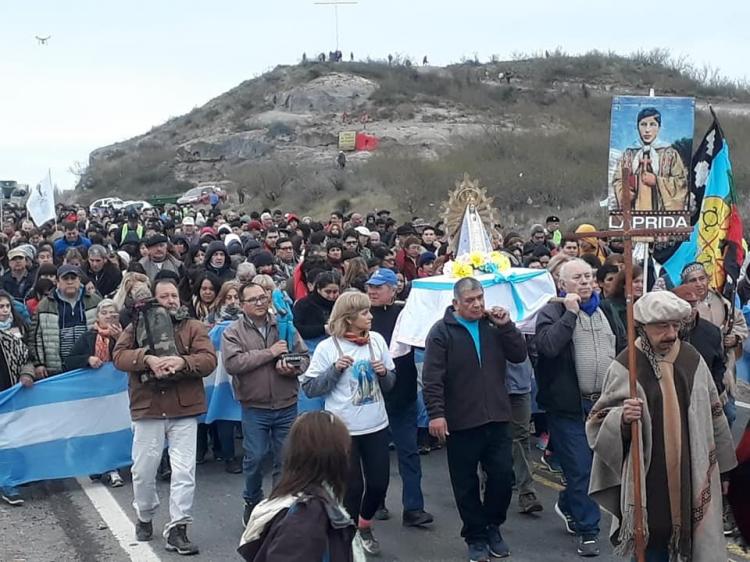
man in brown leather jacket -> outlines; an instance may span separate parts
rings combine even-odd
[[[188,540],[185,527],[192,521],[192,507],[195,485],[197,417],[207,411],[202,378],[209,375],[217,366],[217,357],[205,326],[197,320],[190,319],[185,308],[180,306],[178,290],[175,279],[165,278],[155,281],[154,298],[172,317],[177,355],[157,355],[147,342],[138,342],[137,318],[120,336],[113,352],[115,367],[129,373],[130,410],[134,429],[132,474],[133,478],[134,504],[137,513],[136,536],[139,541],[149,541],[153,532],[151,520],[159,504],[155,483],[155,478],[166,440],[168,444],[172,471],[170,489],[170,520],[164,531],[167,549],[185,555],[198,553],[198,548]]]

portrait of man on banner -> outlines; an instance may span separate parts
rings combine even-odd
[[[612,99],[611,126],[608,181],[610,214],[622,211],[623,191],[629,188],[631,195],[631,207],[633,211],[666,212],[688,211],[690,205],[689,192],[689,169],[691,158],[694,121],[694,98],[619,96]]]

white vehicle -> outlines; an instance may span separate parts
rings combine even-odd
[[[124,204],[120,198],[114,197],[109,197],[96,200],[90,205],[89,210],[93,213],[95,209],[105,209],[109,207],[115,210],[122,208]]]
[[[122,203],[121,209],[125,212],[132,210],[139,212],[139,213],[144,210],[154,208],[151,204],[146,201],[140,200],[129,200]]]

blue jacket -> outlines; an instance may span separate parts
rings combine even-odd
[[[71,248],[82,248],[86,250],[92,245],[91,240],[79,234],[78,238],[75,242],[71,243],[64,237],[63,237],[54,242],[54,253],[56,257],[60,257],[64,255],[67,250]]]

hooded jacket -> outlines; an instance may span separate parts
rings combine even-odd
[[[426,348],[423,372],[425,402],[430,419],[445,417],[449,430],[454,431],[474,428],[493,422],[509,422],[511,418],[511,406],[506,384],[506,361],[520,363],[526,359],[527,353],[525,338],[512,322],[498,327],[486,318],[479,319],[479,331],[482,358],[480,362],[471,333],[454,317],[455,309],[450,305],[446,310],[444,317],[433,325],[426,339]]]
[[[225,244],[221,241],[212,241],[207,247],[204,260],[205,270],[214,274],[217,276],[222,284],[227,281],[234,279],[236,273],[231,266],[231,260]],[[210,262],[213,255],[218,252],[223,252],[225,256],[225,260],[224,265],[220,268],[213,267]]]
[[[60,317],[62,309],[64,315],[76,318],[85,325],[85,329],[91,329],[96,319],[96,308],[101,299],[98,295],[88,295],[81,289],[81,294],[72,309],[68,303],[59,298],[57,291],[53,291],[51,295],[41,300],[26,336],[31,360],[35,366],[45,366],[49,375],[57,374],[63,371],[63,359],[61,355],[61,328]]]

